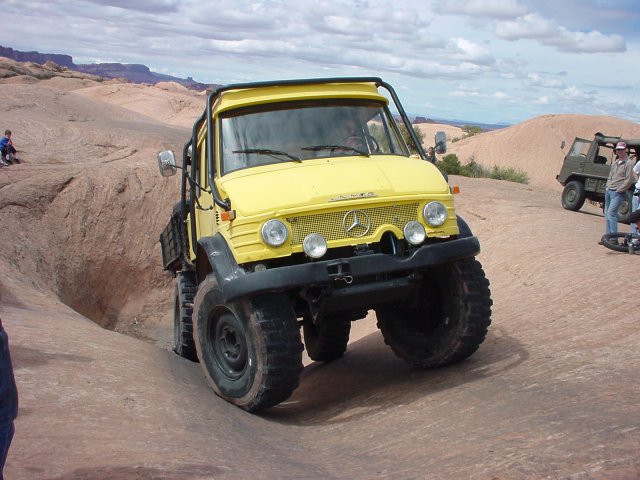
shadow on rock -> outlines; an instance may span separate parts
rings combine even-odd
[[[164,468],[160,467],[128,466],[110,466],[91,468],[82,468],[65,474],[61,476],[48,478],[47,480],[163,480],[193,480],[205,478],[215,478],[224,473],[228,473],[228,469],[207,465],[181,465]]]
[[[467,360],[454,366],[425,370],[417,369],[396,358],[391,350],[385,345],[379,332],[374,333],[350,345],[344,358],[328,364],[314,363],[306,367],[300,379],[300,385],[289,400],[265,412],[262,417],[281,423],[301,425],[336,424],[355,421],[394,407],[408,404],[444,390],[460,387],[470,383],[497,375],[516,367],[525,361],[529,355],[521,343],[498,328],[493,328],[479,351]]]
[[[88,363],[94,360],[91,358],[78,355],[56,352],[43,352],[39,350],[19,345],[14,344],[10,345],[13,367],[16,371],[21,368],[42,366],[54,361]]]

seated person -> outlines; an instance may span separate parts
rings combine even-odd
[[[9,129],[5,130],[5,135],[0,141],[0,148],[2,156],[1,159],[3,163],[8,164],[20,163],[19,159],[15,157],[16,150],[14,146],[11,137],[12,133]]]

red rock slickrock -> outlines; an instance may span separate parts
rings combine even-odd
[[[555,176],[574,135],[591,138],[595,132],[640,137],[640,126],[609,116],[549,115],[449,144],[463,162],[470,157],[485,165],[512,166],[526,171],[532,181],[527,185],[485,179],[449,178],[462,188],[455,205],[482,243],[481,261],[490,280],[494,302],[493,321],[487,340],[471,359],[453,367],[427,371],[415,370],[396,358],[376,330],[374,314],[354,324],[346,357],[326,365],[307,361],[299,387],[288,401],[256,417],[225,403],[208,388],[198,366],[171,353],[173,279],[162,271],[158,237],[177,198],[178,180],[159,177],[155,156],[160,149],[180,150],[204,104],[204,95],[171,85],[148,86],[95,80],[92,76],[61,72],[44,79],[40,65],[20,64],[21,76],[0,77],[0,128],[11,128],[23,164],[0,169],[0,316],[8,332],[21,404],[4,476],[11,480],[56,479],[287,479],[292,478],[640,479],[640,415],[639,411],[640,335],[633,273],[640,265],[640,257],[608,251],[597,244],[605,226],[598,206],[586,205],[580,213],[563,210]],[[441,127],[452,138],[462,133],[457,127],[421,124],[427,140]],[[16,63],[0,61],[0,73]]]

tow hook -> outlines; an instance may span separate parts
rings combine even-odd
[[[331,280],[338,281],[343,281],[348,285],[353,282],[353,277],[350,270],[350,263],[343,261],[339,261],[334,263],[330,263],[327,267],[327,272],[328,276]]]

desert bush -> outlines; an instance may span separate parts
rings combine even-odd
[[[412,154],[418,154],[418,149],[409,132],[403,123],[398,123],[399,128],[403,138],[409,149]],[[423,144],[424,138],[424,133],[418,128],[414,128],[412,127],[421,145]]]
[[[444,173],[451,175],[462,175],[462,166],[456,154],[447,154],[441,158],[437,165]]]
[[[466,125],[462,127],[461,127],[466,136],[466,137],[470,137],[480,133],[483,133],[483,129],[481,127],[472,125]]]
[[[472,156],[467,163],[462,165],[456,154],[446,154],[437,165],[443,172],[449,175],[458,175],[476,178],[488,178],[500,180],[504,180],[519,183],[528,184],[529,179],[526,172],[510,167],[501,167],[494,165],[490,169],[476,162]]]
[[[472,125],[465,125],[461,127],[461,128],[464,134],[460,137],[455,137],[451,140],[451,144],[461,140],[465,139],[483,132],[483,130],[481,127]]]

